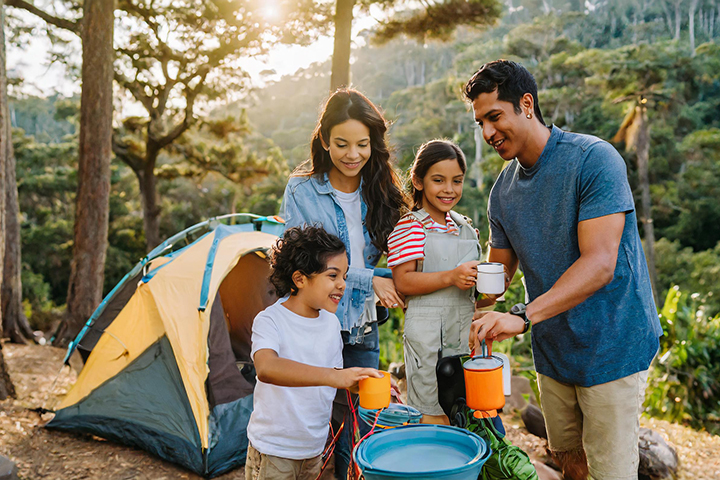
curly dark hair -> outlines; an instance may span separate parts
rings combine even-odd
[[[317,226],[289,227],[273,247],[270,257],[272,271],[270,276],[270,280],[276,290],[277,295],[282,297],[288,294],[293,295],[297,294],[298,289],[292,278],[293,272],[300,271],[305,277],[325,271],[327,267],[327,261],[329,257],[346,252],[345,246],[338,237],[327,232],[321,227]]]

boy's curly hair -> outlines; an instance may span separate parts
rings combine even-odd
[[[294,272],[299,271],[304,275],[308,276],[325,271],[328,258],[337,254],[344,253],[346,249],[343,243],[337,236],[330,234],[320,227],[316,226],[290,227],[273,247],[270,258],[272,270],[270,280],[276,290],[277,295],[282,297],[288,294],[293,295],[297,294],[298,289],[292,278]]]

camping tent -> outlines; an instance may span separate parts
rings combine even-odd
[[[89,433],[124,444],[138,447],[206,476],[215,476],[244,463],[247,446],[246,428],[252,408],[253,377],[242,373],[238,366],[249,361],[251,324],[255,315],[276,300],[268,279],[269,269],[266,254],[284,227],[277,217],[242,216],[251,222],[237,225],[224,225],[218,220],[237,219],[238,215],[218,217],[194,226],[168,239],[144,258],[106,297],[69,348],[65,361],[77,350],[86,361],[75,384],[61,403],[49,428]],[[173,251],[183,239],[189,245]],[[188,240],[204,231],[193,243]]]

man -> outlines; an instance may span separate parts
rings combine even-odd
[[[485,65],[466,83],[465,92],[486,140],[504,160],[511,161],[497,179],[489,198],[490,245],[489,262],[503,262],[511,279],[518,265],[524,273],[530,301],[524,314],[477,313],[470,334],[471,345],[483,339],[503,340],[532,329],[532,344],[540,395],[548,432],[549,446],[567,478],[584,479],[590,474],[596,480],[637,478],[639,417],[650,364],[659,347],[660,326],[651,291],[649,276],[637,227],[634,203],[623,159],[611,145],[595,137],[565,132],[554,126],[546,127],[539,107],[535,80],[525,68],[514,62],[500,60]]]

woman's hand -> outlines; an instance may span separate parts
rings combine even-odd
[[[456,286],[462,290],[467,290],[476,285],[477,279],[477,266],[481,262],[477,261],[468,261],[458,266],[454,269],[449,271],[449,276],[450,284]]]
[[[373,278],[373,288],[375,293],[378,297],[382,305],[388,308],[405,308],[405,297],[395,289],[394,279],[375,276]]]

